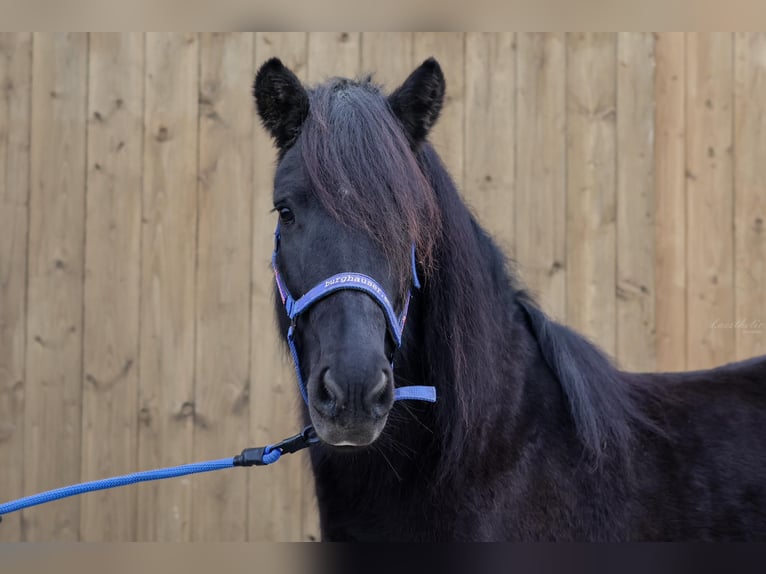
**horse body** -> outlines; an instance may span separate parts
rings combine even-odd
[[[766,421],[766,358],[760,357],[705,371],[682,373],[622,375],[634,379],[637,385],[652,384],[659,389],[659,403],[649,406],[661,422],[667,439],[658,441],[649,436],[641,441],[653,455],[648,458],[639,447],[633,454],[633,461],[645,463],[647,468],[637,468],[636,495],[648,518],[639,534],[642,538],[672,540],[766,540],[766,448],[762,439]]]
[[[766,443],[760,438],[766,422],[766,357],[691,373],[627,373],[619,371],[597,348],[575,332],[547,318],[519,284],[503,254],[470,213],[433,148],[423,139],[436,118],[444,94],[441,73],[432,61],[424,63],[389,100],[435,201],[439,227],[428,218],[419,225],[434,225],[429,251],[420,262],[425,282],[412,299],[401,348],[394,354],[393,384],[436,386],[439,395],[436,405],[392,405],[383,431],[373,443],[356,447],[317,445],[311,452],[323,539],[332,541],[577,540],[766,540]],[[396,156],[394,139],[374,158],[365,146],[388,127],[388,119],[364,116],[364,108],[376,95],[369,85],[339,81],[318,95],[292,94],[296,80],[272,62],[268,64],[275,78],[255,88],[260,114],[281,148],[275,195],[287,193],[279,182],[289,178],[291,189],[316,189],[325,175],[312,172],[311,163],[332,169],[331,159],[369,165],[382,190],[368,202],[388,215],[408,199],[396,192],[396,170],[406,172],[406,166],[394,165],[389,175],[376,170]],[[334,308],[332,331],[338,334],[343,322],[369,321],[382,338],[386,327],[374,303],[364,308],[354,294],[321,304],[305,319],[307,334],[302,343],[311,396],[321,396],[321,378],[314,374],[329,336],[323,330]],[[360,217],[362,224],[337,227],[322,219],[327,232],[308,239],[312,221],[293,236],[295,252],[310,250],[314,259],[333,248],[327,237],[350,237],[361,228],[372,238],[381,224],[395,245],[427,245],[406,216],[399,232],[389,224]],[[333,155],[332,142],[312,147],[312,129],[328,129],[334,121],[355,122],[344,136],[366,138]],[[375,248],[358,238],[333,256],[342,265],[371,265]],[[344,213],[345,190],[322,199],[341,221],[370,207],[360,203]],[[388,288],[404,283],[407,259],[388,270]],[[319,273],[310,259],[288,268],[294,277]],[[303,414],[312,423],[319,415],[308,402]],[[333,121],[333,106],[354,110]],[[289,326],[280,303],[276,307],[284,333]],[[313,113],[320,117],[319,128],[303,125]],[[355,189],[353,172],[342,185]],[[354,423],[364,431],[366,423],[361,418]],[[345,164],[338,167],[343,173],[354,171]]]

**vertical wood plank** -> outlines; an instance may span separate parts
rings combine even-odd
[[[364,32],[361,37],[362,55],[361,72],[365,74],[371,73],[375,82],[383,85],[387,93],[391,92],[404,82],[408,75],[414,70],[413,55],[413,48],[414,34],[410,32],[393,33],[389,32]]]
[[[617,93],[617,297],[616,305],[617,321],[616,360],[621,367],[630,370],[651,371],[656,366],[654,278],[655,262],[654,221],[654,36],[649,33],[619,33],[618,38]]]
[[[254,170],[252,276],[252,311],[251,378],[252,382],[250,444],[265,444],[293,434],[300,423],[299,410],[300,398],[291,364],[276,327],[274,280],[270,264],[276,218],[270,211],[272,207],[273,178],[276,152],[266,131],[258,125],[254,135]],[[248,540],[265,541],[297,541],[303,539],[305,532],[316,537],[318,520],[313,510],[313,478],[308,466],[308,457],[305,451],[287,457],[264,473],[248,473],[249,509]],[[276,55],[305,82],[307,75],[307,33],[255,33],[255,57],[256,67]],[[260,497],[258,493],[269,493]]]
[[[445,75],[447,88],[444,106],[440,117],[429,138],[445,164],[458,187],[462,190],[464,185],[464,132],[465,110],[465,34],[456,32],[424,32],[415,34],[414,55],[415,67],[429,57],[435,57],[439,62]]]
[[[199,215],[197,264],[195,426],[193,460],[205,460],[219,457],[221,452],[236,452],[248,443],[249,405],[250,292],[253,105],[247,84],[252,80],[253,58],[253,35],[240,33],[204,33],[201,38],[199,134]],[[193,480],[193,509],[192,536],[193,540],[242,541],[246,539],[247,503],[246,474],[210,473]]]
[[[656,67],[655,94],[655,229],[656,257],[655,266],[656,368],[662,371],[680,371],[686,369],[686,264],[686,236],[685,115],[686,95],[685,33],[658,33],[656,37],[655,49]]]
[[[560,33],[518,33],[517,38],[517,92],[516,135],[516,247],[515,254],[523,280],[535,294],[546,312],[561,321],[565,321],[566,291],[566,68],[565,35]]]
[[[686,131],[688,256],[687,346],[688,368],[695,369],[712,367],[732,360],[735,356],[733,274],[732,95],[732,35],[728,33],[689,33],[687,37],[687,86]]]
[[[514,219],[515,177],[515,135],[516,47],[513,33],[486,33],[468,32],[466,36],[464,151],[464,163],[465,193],[481,221],[508,255],[514,255],[515,231]]]
[[[311,32],[308,36],[308,50],[307,81],[311,83],[317,83],[334,76],[354,78],[360,72],[361,54],[361,34],[356,32]]]
[[[29,33],[0,33],[0,460],[5,461],[0,467],[0,489],[3,499],[14,499],[24,495],[22,481],[23,474],[24,442],[25,330],[29,184],[29,165],[30,89],[32,37]],[[0,541],[20,541],[22,536],[20,512],[4,517],[0,530]]]
[[[615,273],[616,269],[615,119],[616,111],[616,35],[609,33],[581,34],[568,34],[567,93],[567,247],[567,323],[594,340],[610,355],[615,355],[616,297]]]
[[[741,33],[736,35],[735,92],[734,164],[735,244],[735,333],[736,357],[740,359],[766,354],[766,168],[763,163],[766,156],[766,33]]]
[[[192,460],[192,427],[195,413],[193,380],[194,376],[195,278],[197,207],[198,39],[194,34],[151,34],[146,35],[145,108],[141,279],[139,422],[139,469],[182,464]],[[191,532],[191,477],[145,485],[140,488],[138,499],[138,540],[189,541]]]
[[[88,103],[88,158],[86,220],[83,392],[82,478],[88,480],[135,471],[137,451],[138,340],[140,268],[141,193],[144,45],[142,34],[94,34],[90,38],[90,75]],[[96,493],[82,498],[81,538],[90,541],[127,541],[135,539],[136,488],[124,488]]]
[[[24,447],[24,491],[33,493],[77,482],[80,478],[81,437],[83,276],[85,197],[88,38],[86,34],[36,34],[34,38],[31,134],[31,178],[28,280],[28,304]],[[76,540],[79,536],[80,499],[66,499],[25,514],[23,520],[24,539]]]

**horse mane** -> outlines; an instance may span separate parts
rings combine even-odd
[[[399,276],[401,291],[405,291],[410,281],[410,247],[415,244],[418,261],[426,274],[430,269],[434,244],[439,232],[440,218],[434,194],[418,165],[409,143],[379,86],[371,82],[369,76],[358,81],[341,78],[334,78],[309,90],[309,111],[298,141],[304,165],[315,195],[324,208],[339,222],[364,231],[376,241]]]
[[[643,392],[620,372],[603,352],[581,335],[545,315],[512,273],[512,264],[472,216],[436,153],[429,144],[420,153],[420,162],[437,196],[442,214],[442,234],[436,248],[434,285],[427,295],[430,307],[426,322],[425,344],[434,381],[452,380],[449,401],[458,411],[442,414],[452,445],[444,451],[459,456],[469,441],[471,423],[486,407],[486,397],[500,397],[503,385],[508,385],[509,370],[487,369],[487,365],[509,365],[509,354],[516,356],[510,367],[541,356],[560,385],[570,415],[579,439],[597,467],[610,453],[624,453],[631,446],[636,426],[655,427],[642,409]],[[509,341],[509,324],[527,322],[531,336],[528,341]],[[480,381],[489,388],[479,388],[475,381]],[[449,348],[448,357],[444,351],[445,341]],[[454,465],[456,460],[446,460],[448,466]],[[454,424],[456,418],[462,422],[461,426]]]
[[[525,313],[544,359],[559,382],[566,397],[570,412],[581,440],[597,461],[605,456],[610,448],[624,453],[630,445],[636,428],[644,427],[658,430],[641,407],[642,396],[638,387],[623,376],[607,355],[588,339],[568,327],[553,320],[544,313],[526,292],[520,292],[516,300]],[[652,389],[647,385],[644,390],[648,392]]]

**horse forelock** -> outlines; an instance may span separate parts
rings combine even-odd
[[[323,207],[339,222],[367,233],[375,240],[399,274],[403,289],[409,279],[410,245],[415,243],[417,258],[426,275],[431,266],[434,247],[439,233],[441,220],[434,192],[423,173],[404,133],[379,87],[367,80],[333,79],[310,90],[310,110],[297,143],[312,191]]]

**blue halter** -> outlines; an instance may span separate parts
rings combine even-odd
[[[278,290],[287,315],[291,322],[287,334],[287,341],[294,362],[299,388],[304,401],[308,406],[308,394],[301,370],[298,354],[295,345],[295,332],[297,317],[303,313],[320,300],[340,290],[353,290],[360,291],[368,295],[380,306],[384,313],[388,329],[397,347],[401,346],[403,332],[411,295],[411,289],[409,289],[401,313],[397,315],[390,300],[379,283],[370,277],[361,273],[345,272],[334,275],[320,282],[299,298],[293,298],[280,275],[277,263],[277,256],[280,244],[279,224],[275,231],[275,246],[272,258],[272,265]],[[418,400],[435,402],[436,398],[435,386],[409,386],[395,389],[394,400]],[[411,254],[412,276],[412,285],[417,289],[421,288],[417,274],[415,262],[415,249],[413,244]]]

